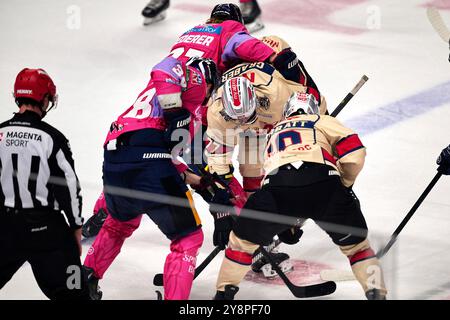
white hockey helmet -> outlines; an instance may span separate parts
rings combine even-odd
[[[314,95],[308,93],[300,92],[294,92],[289,98],[283,108],[283,114],[284,118],[289,117],[295,113],[304,114],[319,114],[320,112],[319,105]]]
[[[227,117],[242,124],[250,124],[255,122],[257,118],[256,110],[257,104],[257,99],[254,88],[250,81],[246,78],[242,77],[236,77],[228,80],[223,84],[222,100],[224,111]]]

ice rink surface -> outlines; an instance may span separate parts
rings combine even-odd
[[[433,5],[439,8],[446,22],[450,25],[450,2],[446,0],[376,0],[260,0],[265,28],[254,36],[274,34],[285,38],[297,53],[327,99],[331,111],[364,74],[369,75],[369,81],[339,116],[343,123],[358,131],[368,151],[365,167],[353,187],[360,199],[370,231],[370,239],[375,250],[382,247],[436,173],[436,159],[441,150],[450,143],[450,65],[448,61],[448,46],[437,36],[426,18],[426,6]],[[140,13],[147,1],[90,0],[16,0],[0,2],[0,119],[7,120],[17,110],[11,95],[16,74],[24,67],[45,68],[54,80],[60,96],[58,109],[49,113],[45,120],[56,126],[69,138],[82,187],[84,217],[89,217],[101,187],[102,144],[111,121],[132,103],[147,83],[151,67],[162,59],[182,32],[207,19],[209,11],[218,1],[194,0],[173,0],[167,19],[155,25],[143,28]],[[443,176],[401,234],[400,240],[383,260],[390,299],[450,299],[450,178]],[[100,283],[105,299],[156,299],[152,282],[154,274],[161,271],[170,243],[146,217],[141,226],[125,244],[121,253]],[[317,281],[317,272],[324,267],[350,271],[347,260],[320,229],[311,222],[306,225],[304,235],[298,246],[281,246],[293,259],[296,269],[290,274],[294,282],[309,283]],[[0,299],[45,299],[35,282],[30,267],[26,264],[0,292]],[[237,299],[295,299],[284,285],[273,282],[243,281]],[[209,299],[214,295],[216,277],[222,254],[194,282],[191,299]],[[196,197],[205,232],[205,241],[198,258],[201,262],[212,249],[213,222],[204,202]],[[365,299],[364,294],[356,281],[339,282],[335,293],[322,299]],[[88,249],[87,243],[84,247],[83,259]]]

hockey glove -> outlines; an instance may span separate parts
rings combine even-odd
[[[273,66],[282,74],[285,79],[290,80],[299,84],[301,80],[301,71],[298,60],[297,55],[289,48],[287,48],[278,53],[273,62]]]
[[[279,234],[278,233],[278,238],[284,243],[291,245],[298,243],[303,233],[303,230],[299,227],[293,227],[286,230]]]
[[[215,225],[213,237],[213,242],[214,246],[218,246],[223,249],[225,248],[228,243],[230,233],[232,229],[233,225],[234,217],[233,219],[234,210],[230,201],[230,196],[228,191],[223,189],[217,189],[211,201],[210,205],[211,205],[210,209],[214,219],[214,225]],[[224,208],[218,208],[214,205],[227,206],[227,210],[221,210]]]
[[[97,213],[93,214],[86,222],[82,227],[82,234],[84,238],[88,238],[96,236],[99,232],[103,225],[109,213],[105,210],[107,209],[100,208]]]
[[[212,201],[213,196],[215,193],[214,189],[212,187],[213,182],[212,181],[209,177],[205,176],[201,177],[200,182],[199,184],[190,184],[190,185],[195,192],[199,194],[208,204]]]
[[[438,173],[439,172],[445,175],[450,175],[450,144],[447,148],[443,149],[437,160],[437,164],[439,165],[438,169]]]

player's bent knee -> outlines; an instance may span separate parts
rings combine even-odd
[[[139,227],[142,217],[141,215],[128,221],[120,221],[110,216],[109,215],[105,221],[103,228],[109,232],[114,234],[122,238],[127,238],[131,236],[135,230]]]
[[[201,246],[203,244],[204,236],[203,232],[201,228],[200,228],[195,231],[191,233],[188,235],[176,240],[172,241],[171,246],[171,251],[185,252],[190,251],[197,251]]]
[[[237,251],[245,253],[250,255],[251,257],[256,250],[260,246],[256,244],[246,240],[240,238],[232,231],[230,232],[228,247],[231,251]]]

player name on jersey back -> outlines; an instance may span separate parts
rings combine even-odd
[[[255,69],[264,73],[271,76],[275,72],[275,68],[270,65],[263,62],[255,62],[253,63],[247,63],[241,64],[225,72],[222,76],[221,81],[221,85],[225,83],[228,80],[234,77],[240,76],[244,76],[253,83],[255,80],[253,74],[253,80],[251,75],[244,74],[251,70]]]
[[[177,42],[178,43],[192,43],[210,47],[208,46],[213,42],[215,38],[213,36],[201,35],[182,35]]]

